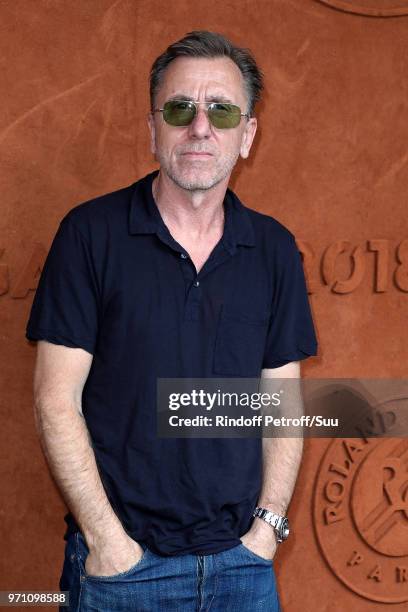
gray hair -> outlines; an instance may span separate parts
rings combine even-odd
[[[154,61],[150,73],[150,97],[151,109],[153,110],[156,97],[162,83],[165,71],[170,63],[180,56],[213,58],[218,57],[227,57],[234,61],[240,70],[244,80],[248,101],[248,115],[253,116],[255,103],[260,100],[260,96],[263,89],[263,75],[249,49],[238,47],[221,34],[204,30],[202,31],[192,31],[178,41],[172,44]]]

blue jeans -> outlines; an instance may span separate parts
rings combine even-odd
[[[64,564],[59,589],[70,592],[70,607],[60,607],[61,612],[238,612],[281,612],[273,563],[255,554],[242,544],[222,552],[207,555],[189,554],[166,557],[152,552],[144,543],[140,543],[144,551],[140,560],[127,571],[107,577],[89,576],[85,570],[85,561],[89,551],[82,534],[78,532],[70,535],[66,543]]]

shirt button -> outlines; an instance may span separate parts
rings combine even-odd
[[[184,253],[181,253],[180,256],[182,259],[186,259],[187,257],[188,256]]]
[[[200,281],[195,281],[194,284],[195,287],[198,287],[200,283],[198,282]]]

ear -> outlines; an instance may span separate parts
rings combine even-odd
[[[240,156],[244,159],[248,157],[255,135],[257,127],[257,119],[254,117],[247,119],[244,131],[242,135],[241,145],[240,150]]]
[[[151,145],[151,151],[154,156],[156,153],[156,148],[155,139],[156,131],[154,117],[153,113],[149,112],[147,117],[149,130],[150,131]]]

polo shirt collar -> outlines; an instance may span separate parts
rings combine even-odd
[[[134,184],[135,187],[132,196],[129,213],[129,234],[149,234],[154,233],[159,234],[168,233],[168,229],[163,220],[152,194],[152,184],[154,179],[158,174],[160,170],[155,170]],[[231,190],[227,189],[224,201],[225,217],[224,231],[222,239],[228,251],[233,255],[237,245],[255,246],[255,236],[252,222],[246,208]]]

